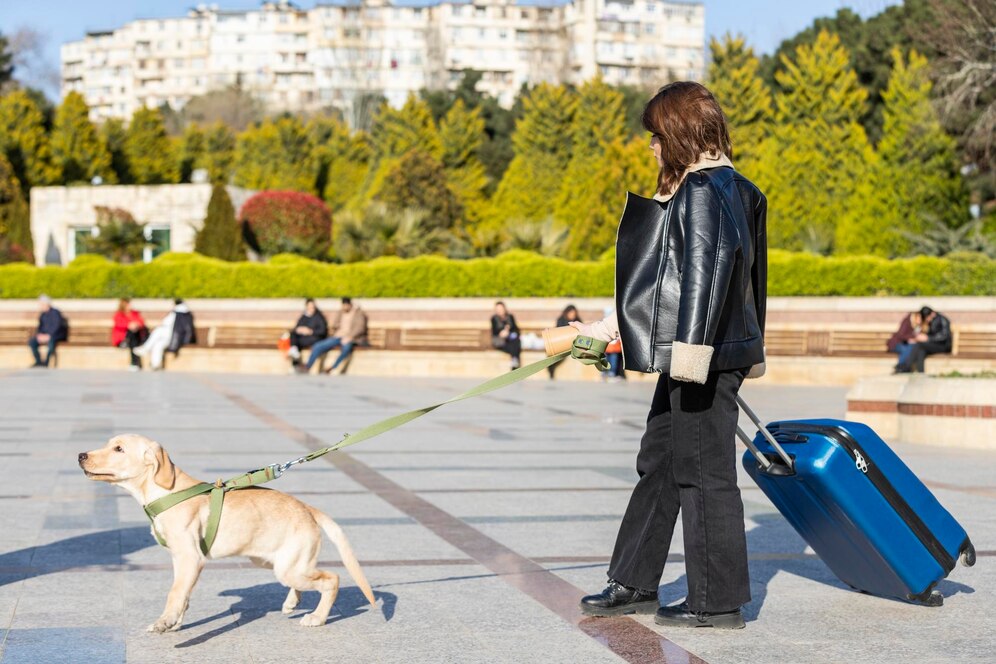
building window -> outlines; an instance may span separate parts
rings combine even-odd
[[[647,2],[646,5],[646,11],[649,13],[655,13],[656,11],[656,3],[652,2]]]
[[[654,24],[650,23],[646,23],[645,25],[644,23],[644,32],[646,35],[650,35],[654,34],[654,28],[655,28]]]
[[[171,247],[171,231],[170,226],[166,225],[156,226],[150,225],[146,225],[144,229],[145,238],[150,243],[143,249],[143,261],[147,263],[163,253],[168,252]]]
[[[67,246],[67,262],[70,262],[76,258],[87,253],[86,243],[87,239],[98,235],[97,226],[89,227],[74,227],[69,229],[69,234]]]

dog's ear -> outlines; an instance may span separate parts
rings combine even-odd
[[[170,458],[163,448],[158,443],[152,442],[149,452],[152,456],[155,469],[153,478],[156,484],[164,489],[171,490],[175,483],[175,467]]]

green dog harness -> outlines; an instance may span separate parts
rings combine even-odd
[[[279,477],[294,465],[312,461],[328,453],[382,434],[420,417],[444,405],[492,392],[520,381],[570,356],[583,364],[593,365],[601,371],[607,370],[609,366],[605,356],[606,342],[579,335],[574,341],[571,349],[543,359],[488,380],[465,392],[443,402],[397,415],[363,428],[352,435],[347,434],[337,443],[281,464],[273,464],[235,477],[225,481],[219,480],[213,484],[203,483],[166,495],[145,505],[144,510],[152,525],[153,534],[160,545],[168,548],[166,541],[155,526],[154,518],[174,506],[192,498],[209,493],[209,514],[200,547],[204,555],[208,555],[216,537],[226,492],[261,485]]]

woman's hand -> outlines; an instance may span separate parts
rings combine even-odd
[[[593,336],[592,325],[583,323],[577,321],[573,321],[568,324],[577,330],[580,336]]]

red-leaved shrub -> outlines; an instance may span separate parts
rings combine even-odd
[[[239,212],[239,221],[247,226],[263,254],[270,256],[282,253],[295,253],[314,258],[322,258],[327,254],[331,241],[332,218],[329,210],[323,201],[312,195],[291,191],[264,191],[254,195],[246,201]]]

